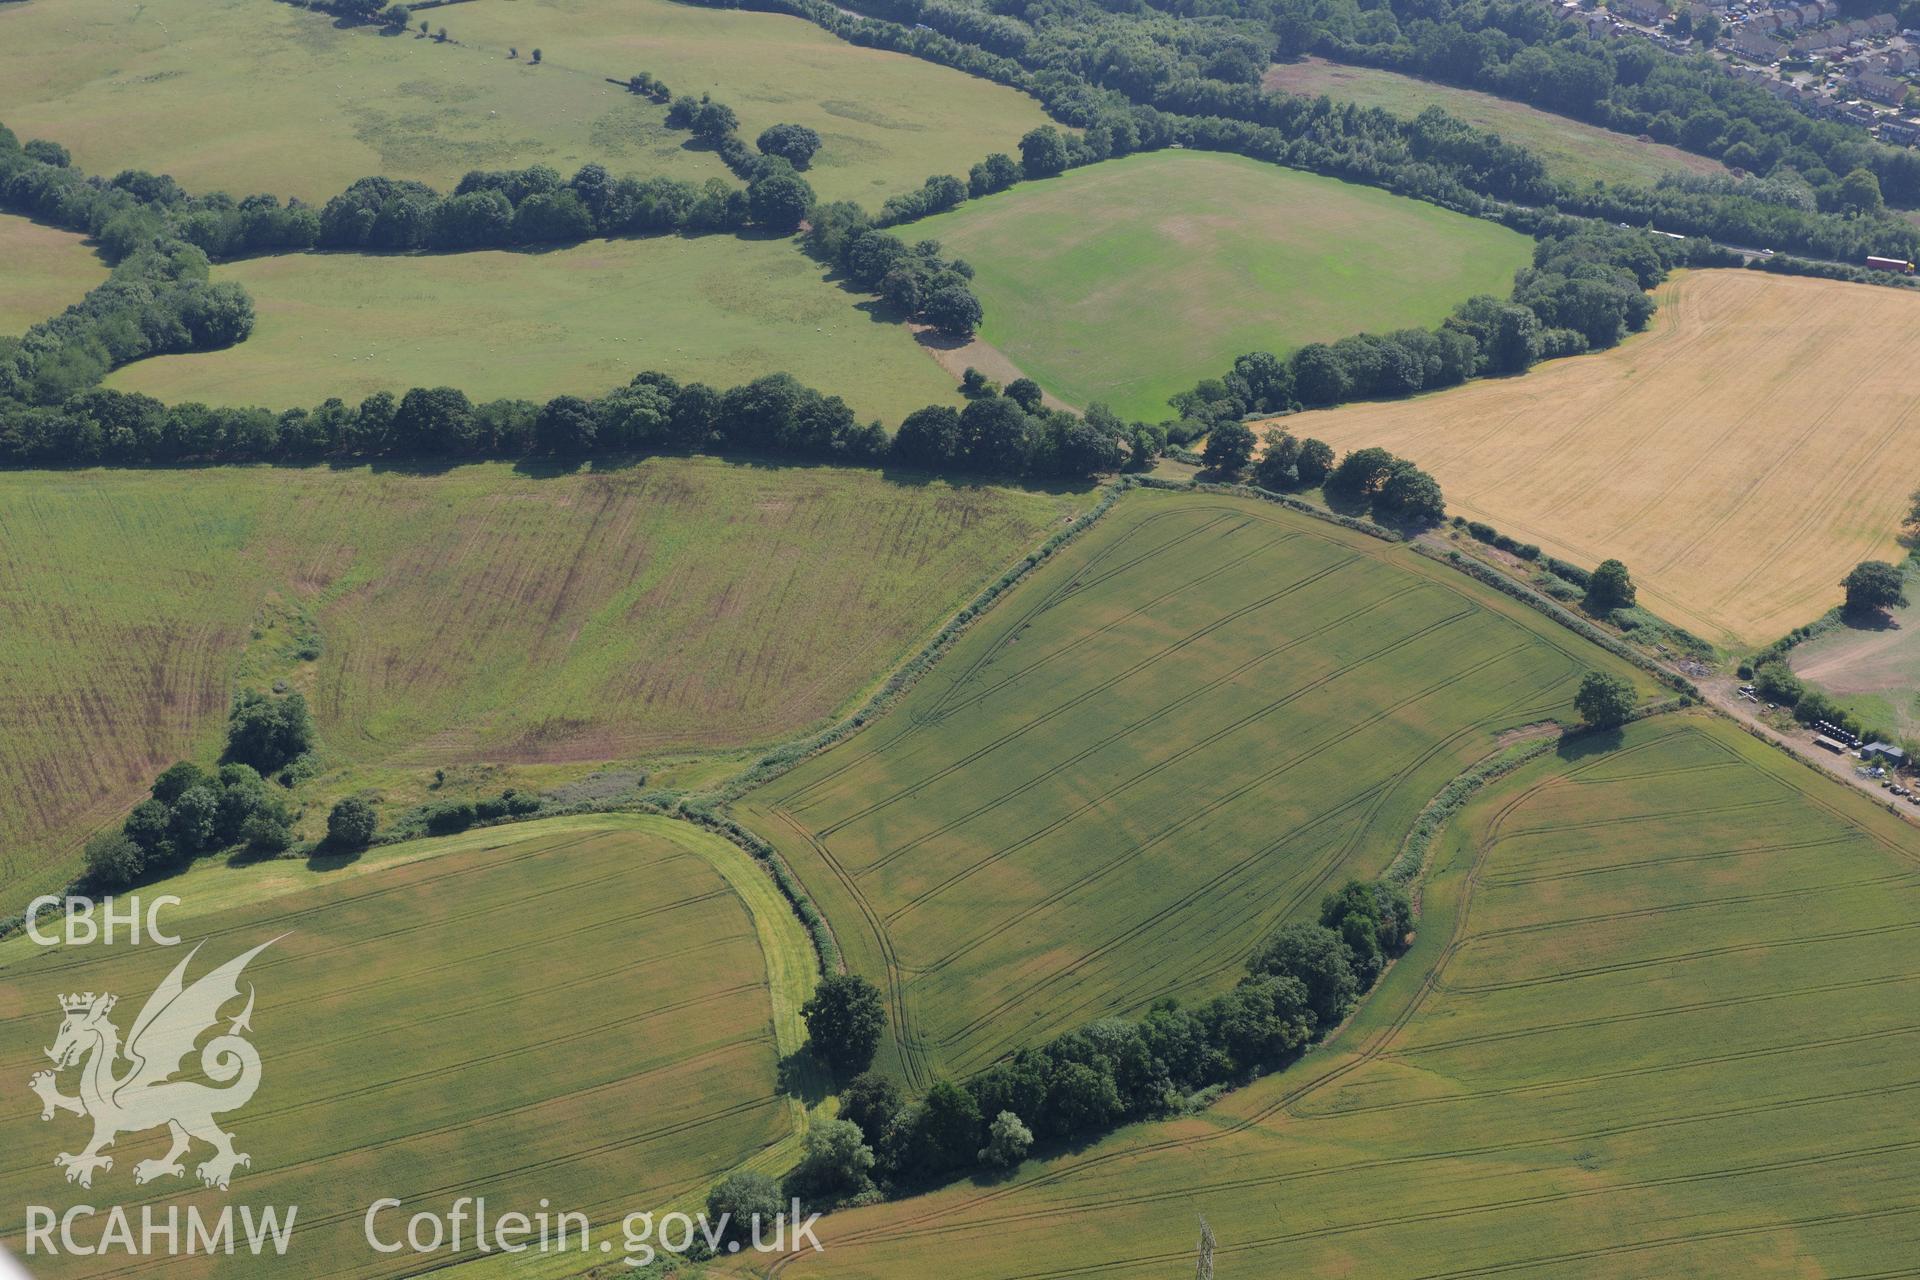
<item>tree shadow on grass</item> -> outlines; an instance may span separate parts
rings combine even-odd
[[[803,1045],[802,1049],[780,1057],[777,1068],[777,1086],[781,1093],[799,1100],[810,1108],[819,1104],[832,1092],[832,1074],[813,1054],[809,1046]]]
[[[1852,608],[1843,607],[1840,616],[1844,625],[1851,630],[1872,631],[1894,631],[1903,629],[1902,623],[1889,611],[1880,607]]]
[[[1570,729],[1563,732],[1556,745],[1555,753],[1558,758],[1567,762],[1576,762],[1616,750],[1624,743],[1624,732],[1619,728],[1606,729]]]

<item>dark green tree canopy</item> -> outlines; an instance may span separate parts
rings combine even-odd
[[[824,978],[814,993],[801,1008],[815,1053],[842,1075],[863,1072],[870,1063],[886,1025],[886,1014],[880,991],[865,978],[850,974],[832,974]]]
[[[1638,696],[1631,682],[1621,677],[1598,671],[1591,671],[1584,677],[1575,697],[1575,706],[1585,723],[1594,728],[1605,729],[1618,727],[1630,718],[1638,703]]]
[[[1842,581],[1846,594],[1846,608],[1850,611],[1871,610],[1907,604],[1904,589],[1904,576],[1898,566],[1882,561],[1864,561],[1857,564]]]

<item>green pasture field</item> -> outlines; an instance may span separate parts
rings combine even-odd
[[[1920,839],[1912,827],[1723,721],[1692,713],[1643,720],[1607,741],[1579,740],[1493,785],[1456,818],[1436,847],[1415,944],[1335,1043],[1188,1119],[1131,1128],[1083,1152],[1029,1161],[1017,1177],[832,1217],[821,1234],[825,1252],[800,1259],[783,1275],[879,1278],[937,1272],[944,1277],[1174,1276],[1192,1270],[1200,1214],[1214,1228],[1219,1276],[1366,1276],[1373,1280],[1510,1275],[1611,1280],[1705,1276],[1893,1276],[1910,1267],[1920,1231],[1912,1155],[1920,1146],[1913,937],[1920,926]]]
[[[536,767],[769,743],[818,725],[855,699],[999,571],[1090,497],[885,478],[876,472],[662,457],[591,473],[540,475],[485,463],[431,475],[368,468],[140,470],[0,473],[0,614],[10,650],[0,684],[0,915],[66,880],[85,834],[122,817],[167,762],[217,756],[231,690],[285,680],[308,695],[318,722],[323,765],[349,787],[384,784],[379,766],[404,766],[423,778],[473,762]],[[309,631],[320,641],[317,661],[295,656]]]
[[[214,278],[244,284],[255,301],[259,322],[248,340],[224,351],[158,357],[119,369],[107,385],[163,398],[233,405],[310,406],[334,394],[353,402],[379,389],[399,393],[418,385],[456,385],[477,400],[506,396],[542,400],[558,393],[599,395],[650,369],[723,388],[782,370],[847,401],[859,417],[894,423],[927,403],[957,401],[955,383],[901,326],[875,318],[786,242],[707,236],[594,241],[544,252],[491,251],[398,257],[313,253],[254,259],[215,268]]]
[[[733,844],[684,823],[633,814],[558,819],[373,850],[361,864],[314,871],[298,863],[196,873],[166,886],[183,901],[168,919],[187,945],[38,948],[21,935],[0,946],[0,1065],[19,1083],[41,1069],[61,1018],[58,997],[77,990],[118,994],[112,1019],[125,1036],[153,986],[198,943],[187,981],[272,938],[242,978],[256,992],[251,1039],[262,1060],[259,1090],[248,1107],[220,1119],[253,1162],[233,1177],[232,1200],[299,1207],[288,1258],[305,1274],[398,1275],[419,1269],[419,1256],[375,1254],[361,1236],[366,1207],[380,1195],[406,1200],[396,1232],[415,1209],[445,1211],[459,1195],[485,1195],[492,1214],[538,1210],[542,1197],[602,1224],[698,1198],[731,1167],[792,1154],[806,1111],[776,1089],[778,1059],[799,1049],[797,1008],[817,979],[804,932],[763,870]],[[121,1135],[89,1190],[66,1183],[52,1156],[84,1146],[87,1122],[65,1113],[43,1123],[39,1100],[20,1087],[0,1110],[6,1157],[0,1164],[0,1240],[18,1251],[24,1205],[112,1204],[217,1210],[230,1196],[201,1188],[193,1168],[211,1149],[199,1146],[184,1176],[134,1185],[135,1163],[165,1152],[166,1129]],[[142,1273],[249,1275],[260,1265],[246,1257],[143,1262]],[[99,1263],[61,1257],[34,1264],[39,1275],[97,1274]],[[81,1073],[69,1069],[57,1082],[71,1096]]]
[[[78,235],[14,216],[0,216],[0,336],[17,336],[35,324],[55,316],[105,280],[109,269]]]
[[[1310,56],[1296,63],[1278,64],[1269,69],[1263,83],[1270,90],[1311,97],[1324,96],[1411,117],[1432,106],[1536,153],[1556,180],[1582,185],[1598,181],[1651,186],[1667,174],[1725,174],[1720,162],[1648,139],[1642,140],[1482,92],[1445,85],[1381,69],[1343,65]]]
[[[193,191],[260,192],[321,202],[362,176],[420,179],[446,191],[468,170],[546,163],[566,173],[591,160],[613,171],[670,175],[697,181],[728,175],[716,156],[684,149],[685,133],[665,128],[664,109],[590,77],[507,60],[504,49],[401,35],[338,26],[332,17],[275,0],[148,0],[133,6],[114,0],[25,0],[0,7],[0,120],[24,139],[44,136],[71,148],[76,165],[107,177],[126,167],[169,173]],[[458,6],[422,12],[459,40]]]
[[[921,1089],[938,1075],[965,1076],[1011,1051],[1110,1013],[1140,1010],[1161,996],[1203,997],[1231,985],[1258,938],[1348,878],[1382,874],[1421,807],[1460,769],[1492,752],[1502,731],[1572,715],[1570,696],[1588,669],[1634,670],[1521,605],[1396,545],[1268,504],[1219,496],[1138,491],[993,608],[890,713],[855,737],[743,798],[740,819],[780,849],[832,922],[850,968],[885,987],[892,1020],[879,1065]]]
[[[1166,397],[1226,371],[1235,356],[1255,349],[1284,353],[1307,342],[1335,340],[1357,332],[1434,325],[1471,294],[1509,292],[1514,271],[1530,262],[1531,241],[1503,227],[1381,191],[1230,155],[1169,150],[1104,162],[987,197],[908,227],[907,238],[933,238],[973,265],[986,316],[980,334],[1047,389],[1073,405],[1104,401],[1124,416],[1156,422],[1170,415]]]
[[[464,39],[497,49],[542,45],[546,69],[595,81],[647,71],[662,79],[676,95],[708,93],[734,108],[748,146],[769,125],[795,122],[815,129],[824,143],[805,177],[825,199],[856,199],[873,207],[938,172],[965,176],[968,166],[995,150],[1015,155],[1021,135],[1050,121],[1036,101],[1012,89],[910,56],[851,45],[797,17],[656,0],[480,0],[447,10],[446,24]]]
[[[334,18],[273,0],[25,0],[0,7],[0,119],[23,138],[45,136],[70,147],[78,165],[106,175],[130,167],[170,173],[191,189],[326,199],[357,178],[374,174],[422,180],[446,191],[469,169],[549,164],[565,173],[596,160],[614,172],[732,180],[718,158],[664,125],[665,109],[605,81],[651,70],[678,92],[710,92],[736,107],[749,143],[766,125],[787,120],[813,126],[826,142],[809,179],[827,198],[859,198],[873,204],[940,171],[960,172],[991,150],[1013,151],[1021,134],[1047,120],[1037,103],[1014,90],[900,54],[857,48],[798,18],[645,0],[629,3],[487,0],[423,11],[418,17],[448,29],[450,41],[337,26]]]

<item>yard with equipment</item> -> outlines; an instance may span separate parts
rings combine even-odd
[[[1344,65],[1309,56],[1295,63],[1277,64],[1269,69],[1262,83],[1269,90],[1382,109],[1410,118],[1433,106],[1537,154],[1554,178],[1583,187],[1594,181],[1651,186],[1666,174],[1726,174],[1720,162],[1674,147],[1601,128],[1488,93],[1451,86],[1377,68]]]
[[[1379,445],[1414,461],[1442,483],[1450,510],[1586,567],[1612,557],[1627,563],[1647,609],[1716,643],[1757,646],[1815,618],[1842,599],[1840,581],[1858,560],[1903,558],[1896,538],[1917,473],[1908,463],[1920,446],[1920,392],[1906,372],[1906,353],[1920,316],[1920,292],[1723,269],[1679,274],[1662,289],[1650,331],[1606,352],[1553,362],[1517,378],[1492,379],[1413,400],[1359,404],[1285,420],[1287,430],[1324,439],[1338,449]]]
[[[255,301],[259,322],[247,341],[221,351],[160,357],[124,367],[108,385],[161,398],[231,405],[310,406],[333,394],[353,401],[380,389],[400,393],[416,385],[454,385],[478,400],[504,396],[543,400],[560,393],[594,396],[627,383],[636,371],[653,370],[723,388],[782,370],[847,401],[859,417],[894,422],[928,403],[958,401],[953,382],[900,325],[880,321],[821,275],[821,269],[783,242],[715,236],[604,240],[540,252],[493,251],[404,257],[311,253],[254,259],[215,268],[213,279],[243,284]]]
[[[359,861],[317,872],[298,862],[196,872],[167,886],[183,900],[168,924],[199,943],[187,982],[271,939],[241,980],[256,991],[249,1036],[262,1062],[254,1103],[223,1121],[252,1162],[232,1175],[232,1195],[255,1206],[299,1206],[289,1254],[307,1274],[391,1275],[418,1270],[420,1255],[372,1253],[362,1233],[369,1204],[379,1195],[408,1203],[383,1221],[382,1234],[398,1239],[414,1210],[445,1211],[460,1195],[486,1196],[494,1211],[579,1210],[605,1231],[625,1213],[703,1200],[708,1183],[743,1162],[787,1155],[807,1123],[803,1108],[776,1089],[777,1061],[800,1048],[795,1009],[817,980],[805,934],[761,867],[734,845],[685,823],[634,814],[557,819],[375,849]],[[23,1204],[119,1203],[132,1214],[209,1201],[191,1166],[213,1152],[199,1144],[183,1175],[135,1183],[136,1165],[167,1150],[166,1128],[122,1135],[89,1190],[65,1182],[52,1154],[85,1145],[86,1121],[62,1113],[43,1123],[40,1104],[20,1088],[0,1113],[0,1140],[9,1156],[0,1172],[0,1241],[19,1251]],[[188,947],[97,946],[44,951],[19,935],[0,946],[0,1065],[21,1082],[44,1067],[66,994],[113,992],[122,1032]],[[241,1257],[146,1260],[141,1269],[162,1274],[253,1275],[262,1264]],[[35,1262],[43,1276],[93,1274],[80,1258]]]
[[[1356,332],[1435,325],[1471,294],[1508,294],[1515,270],[1531,261],[1531,241],[1499,225],[1380,191],[1230,155],[1169,150],[1110,161],[969,202],[955,211],[913,223],[901,233],[908,239],[931,238],[973,265],[986,316],[979,334],[1048,390],[1074,406],[1103,400],[1123,416],[1157,421],[1170,415],[1166,397],[1223,372],[1237,355],[1257,349],[1283,354],[1309,341],[1332,341]]]
[[[81,300],[88,290],[105,281],[108,269],[81,236],[17,217],[0,216],[0,336],[16,336]]]
[[[934,482],[892,482],[873,472],[662,457],[595,474],[530,475],[503,464],[467,465],[439,475],[355,468],[110,471],[0,474],[0,608],[13,660],[0,667],[0,879],[10,911],[69,878],[82,837],[121,818],[171,760],[216,756],[231,690],[285,680],[312,701],[325,767],[394,761],[426,773],[465,762],[614,761],[677,748],[757,745],[804,731],[849,703],[1084,498]]]
[[[1026,1277],[1177,1275],[1192,1269],[1198,1213],[1213,1227],[1220,1275],[1363,1275],[1377,1280],[1517,1274],[1604,1277],[1764,1274],[1897,1275],[1909,1264],[1920,1227],[1910,1159],[1920,1142],[1912,938],[1920,923],[1920,843],[1909,826],[1721,721],[1693,714],[1652,718],[1601,741],[1577,739],[1492,786],[1457,816],[1437,844],[1415,946],[1329,1048],[1189,1119],[1133,1128],[1086,1151],[1027,1163],[1021,1176],[836,1216],[822,1224],[823,1253],[796,1258],[784,1277]]]
[[[1501,731],[1572,714],[1572,693],[1590,668],[1646,678],[1523,606],[1398,546],[1257,501],[1149,490],[1135,492],[995,606],[890,712],[862,732],[741,800],[739,819],[779,848],[833,924],[850,967],[886,989],[891,1023],[879,1064],[918,1090],[1108,1013],[1138,1010],[1164,995],[1205,996],[1231,985],[1253,944],[1284,917],[1315,910],[1329,888],[1382,874],[1421,807],[1460,769],[1491,752]]]

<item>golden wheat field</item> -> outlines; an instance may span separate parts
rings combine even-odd
[[[1895,537],[1908,495],[1920,481],[1920,395],[1911,360],[1920,342],[1920,293],[1741,271],[1683,273],[1663,287],[1651,329],[1612,351],[1556,362],[1517,378],[1494,379],[1415,400],[1354,405],[1287,420],[1289,430],[1325,439],[1338,450],[1377,444],[1413,459],[1441,481],[1450,509],[1588,567],[1611,556],[1628,564],[1647,608],[1718,643],[1764,643],[1841,601],[1840,578],[1859,559],[1899,557]]]

